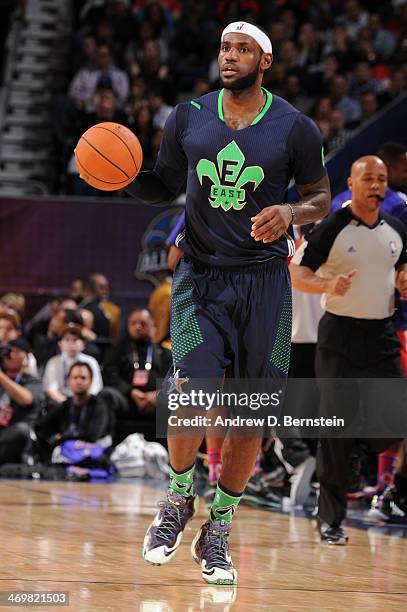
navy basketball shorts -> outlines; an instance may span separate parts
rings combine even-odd
[[[174,371],[180,379],[221,379],[225,376],[232,378],[286,378],[289,369],[292,317],[292,302],[290,276],[285,260],[276,258],[269,262],[235,271],[205,266],[184,256],[175,271],[172,288],[171,315],[171,334]]]

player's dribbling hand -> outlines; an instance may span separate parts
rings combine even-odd
[[[348,291],[352,285],[353,279],[357,272],[356,268],[350,272],[344,274],[340,274],[331,279],[328,284],[327,293],[334,295],[344,296]]]
[[[398,272],[396,280],[396,287],[399,292],[401,297],[403,300],[407,300],[407,272],[404,270],[402,270]]]
[[[257,215],[250,219],[253,223],[252,227],[251,236],[257,241],[262,241],[265,243],[269,243],[274,241],[281,237],[287,230],[291,221],[292,217],[291,211],[289,207],[284,205],[274,205],[265,208]]]

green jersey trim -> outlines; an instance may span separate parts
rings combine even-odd
[[[262,87],[262,89],[266,95],[266,101],[260,113],[253,120],[250,125],[255,125],[262,119],[269,109],[271,105],[273,100],[273,94],[266,89]],[[221,121],[224,122],[223,103],[224,92],[224,88],[219,91],[218,97],[218,116]]]

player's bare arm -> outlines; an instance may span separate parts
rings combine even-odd
[[[268,243],[278,239],[286,232],[290,224],[300,225],[316,221],[324,217],[329,212],[330,198],[330,188],[328,176],[326,174],[321,180],[314,184],[297,186],[302,196],[298,202],[292,204],[274,205],[265,208],[257,215],[251,219],[253,223],[251,235],[256,241],[261,241]]]

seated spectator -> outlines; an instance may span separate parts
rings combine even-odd
[[[101,17],[96,24],[94,30],[96,39],[99,45],[104,45],[108,46],[111,51],[113,60],[116,63],[118,59],[118,55],[116,47],[116,41],[115,32],[111,22],[105,17]]]
[[[155,412],[156,402],[156,382],[158,378],[164,378],[171,364],[171,353],[157,344],[153,344],[154,326],[152,316],[147,309],[136,308],[130,313],[127,326],[127,332],[116,347],[112,348],[107,355],[103,372],[104,383],[120,391],[127,398],[128,406],[126,414],[120,416],[130,420],[135,420],[141,417],[151,420]]]
[[[83,321],[82,334],[83,339],[87,342],[95,342],[97,339],[96,333],[94,331],[94,316],[92,312],[88,310],[84,309],[78,309]]]
[[[10,292],[3,295],[0,299],[0,307],[3,306],[10,309],[14,310],[19,316],[21,321],[23,320],[25,312],[26,306],[25,296],[21,293]]]
[[[379,61],[383,61],[389,60],[395,51],[396,43],[394,35],[386,29],[382,28],[382,18],[378,12],[371,12],[369,18],[369,27],[372,34],[374,51]]]
[[[342,113],[338,110],[332,110],[330,117],[330,127],[328,139],[326,143],[326,153],[332,153],[341,148],[352,138],[353,132],[352,130],[345,128],[345,124],[344,119]]]
[[[368,25],[368,13],[362,9],[360,2],[357,0],[348,0],[345,5],[345,14],[337,19],[338,23],[343,24],[348,35],[351,40],[356,40],[360,29]]]
[[[342,114],[345,122],[345,125],[354,124],[360,120],[361,114],[361,110],[359,102],[351,97],[347,94],[348,86],[347,80],[345,76],[341,74],[338,74],[333,77],[330,86],[330,97],[335,110],[339,110]]]
[[[79,305],[83,300],[83,279],[78,277],[73,280],[70,286],[69,295],[70,298],[75,301],[76,305]]]
[[[95,32],[96,37],[99,42],[109,42],[114,50],[116,59],[120,60],[122,55],[124,46],[134,37],[134,31],[135,27],[131,12],[130,2],[127,0],[102,0],[91,1],[86,3],[81,12],[80,18],[83,29]]]
[[[322,135],[324,144],[328,141],[331,124],[331,120],[332,106],[331,101],[329,97],[325,96],[317,100],[312,116],[320,131]]]
[[[11,340],[15,339],[19,335],[18,332],[20,328],[20,320],[16,312],[10,309],[0,310],[0,346],[4,346]]]
[[[312,101],[310,98],[303,94],[300,81],[298,75],[293,73],[294,74],[288,74],[285,80],[284,88],[282,92],[283,97],[296,108],[301,112],[308,115],[312,105]]]
[[[100,79],[96,89],[94,103],[94,112],[85,112],[82,117],[81,133],[90,127],[98,123],[106,121],[120,123],[126,125],[127,123],[127,117],[124,112],[124,111],[119,108],[119,103],[116,91],[113,89],[111,77],[105,76]]]
[[[299,50],[298,61],[298,65],[302,67],[307,68],[318,65],[322,58],[322,43],[319,36],[312,23],[303,23],[300,27],[298,38]]]
[[[76,54],[75,59],[75,73],[84,68],[92,70],[96,68],[96,57],[97,45],[95,37],[89,34],[87,34],[81,39],[79,53]]]
[[[285,30],[285,34],[284,38],[286,38],[290,40],[294,40],[298,27],[298,18],[294,10],[289,8],[285,8],[281,13],[279,19],[283,25]]]
[[[286,71],[297,69],[299,65],[299,61],[298,50],[296,46],[293,42],[289,40],[285,40],[281,46],[281,51],[280,64],[282,64]]]
[[[334,54],[336,58],[337,58],[342,70],[346,71],[350,68],[354,61],[353,54],[349,38],[344,25],[340,24],[335,24],[326,34],[326,43],[323,51],[324,55],[330,54]]]
[[[139,77],[135,77],[132,81],[131,87],[130,98],[126,107],[126,114],[129,116],[133,116],[137,112],[140,107],[147,105],[147,86],[143,78]]]
[[[366,27],[361,29],[359,33],[357,41],[355,41],[354,46],[354,55],[355,59],[364,62],[368,62],[373,64],[377,59],[373,44],[373,38],[372,33],[370,29]]]
[[[39,411],[42,395],[41,382],[24,371],[26,360],[30,350],[28,343],[22,338],[16,338],[8,343],[7,349],[2,349],[0,376],[0,464],[11,462],[22,462],[25,455],[30,453],[31,441],[31,426]]]
[[[89,310],[94,315],[94,328],[97,338],[97,342],[108,345],[110,337],[110,321],[103,311],[101,304],[102,298],[96,289],[93,276],[89,276],[88,278],[83,280],[83,300],[79,305],[81,309]]]
[[[380,83],[372,77],[370,64],[366,61],[359,61],[354,67],[349,84],[349,95],[354,98],[359,100],[364,92],[368,91],[372,91],[375,93],[380,93],[381,89]]]
[[[0,347],[8,345],[9,342],[21,336],[21,323],[18,315],[14,310],[8,309],[0,312]],[[27,356],[25,364],[24,371],[34,377],[39,377],[36,359],[31,350]]]
[[[78,440],[89,443],[105,443],[106,447],[111,444],[111,440],[107,441],[105,437],[110,435],[110,424],[111,420],[108,405],[100,398],[91,394],[92,380],[92,369],[88,363],[77,362],[71,366],[68,375],[68,384],[71,396],[62,403],[51,407],[46,414],[37,421],[35,429],[41,445],[47,447],[51,451],[64,442],[70,440]]]
[[[160,48],[156,41],[150,40],[144,43],[141,55],[139,61],[142,78],[146,81],[147,85],[155,85],[159,83],[166,102],[172,103],[176,96],[176,92],[172,80],[169,76],[169,67],[162,59]]]
[[[148,97],[148,101],[151,112],[152,110],[153,117],[152,124],[154,129],[164,129],[165,122],[172,111],[173,107],[165,103],[162,88],[159,84],[157,84],[150,89],[149,88]]]
[[[149,166],[151,166],[152,161],[151,158],[151,140],[153,127],[152,126],[152,112],[147,104],[139,107],[131,118],[129,118],[129,123],[131,128],[137,136],[141,144],[143,151],[143,163],[142,168],[143,170]]]
[[[153,30],[153,39],[156,40],[160,47],[161,55],[164,61],[167,61],[169,54],[169,49],[173,28],[173,21],[171,13],[162,6],[160,2],[151,1],[145,7],[137,16],[141,23],[149,23]]]
[[[34,316],[25,326],[25,334],[30,345],[34,347],[37,334],[46,334],[50,320],[60,307],[64,298],[61,296],[53,296]]]
[[[308,91],[312,93],[315,92],[319,92],[320,94],[329,95],[330,88],[333,78],[338,74],[339,64],[335,54],[327,54],[323,59],[322,63],[312,73],[308,71],[306,82]]]
[[[43,379],[43,388],[45,396],[49,399],[55,402],[60,403],[64,402],[70,394],[68,383],[68,373],[73,363],[78,362],[87,363],[92,370],[92,380],[91,391],[92,395],[97,395],[101,390],[103,386],[101,373],[99,365],[95,358],[83,353],[85,346],[82,334],[82,328],[74,324],[67,324],[59,342],[60,354],[53,357],[47,362],[44,372]]]
[[[90,277],[91,283],[92,281],[95,296],[100,299],[99,305],[103,312],[110,322],[110,332],[112,340],[115,344],[117,342],[120,334],[121,316],[121,311],[120,307],[109,299],[110,286],[107,277],[100,273],[93,273]]]
[[[285,26],[282,21],[278,20],[273,20],[268,29],[270,38],[271,38],[273,47],[273,61],[277,63],[281,61],[281,46],[284,41],[292,38],[287,34],[287,30]]]
[[[79,311],[75,310],[66,309],[61,306],[53,316],[50,321],[47,330],[45,334],[38,334],[35,340],[34,353],[41,372],[44,369],[45,365],[50,358],[58,354],[59,350],[58,343],[67,324],[72,323],[81,326],[83,325],[83,320]]]
[[[372,91],[365,91],[361,97],[361,102],[362,116],[361,118],[362,122],[366,121],[371,118],[377,113],[379,109],[379,105],[378,96]]]
[[[98,84],[102,77],[110,79],[111,84],[117,95],[120,105],[124,105],[129,93],[129,80],[127,74],[122,70],[116,67],[113,63],[111,51],[107,45],[102,44],[98,47],[96,55],[96,68],[83,68],[74,76],[69,89],[69,96],[76,104],[78,108],[84,108],[89,111],[94,110],[94,97]]]
[[[386,90],[381,94],[380,98],[383,105],[388,103],[392,101],[396,98],[401,95],[406,91],[407,87],[407,75],[405,69],[401,68],[394,68],[390,75],[390,82]]]
[[[215,20],[210,16],[206,6],[201,2],[195,1],[184,8],[181,18],[176,22],[172,49],[176,60],[174,68],[174,75],[178,90],[185,91],[191,91],[196,78],[207,76],[209,65],[214,55],[217,55],[218,47],[218,28]]]

